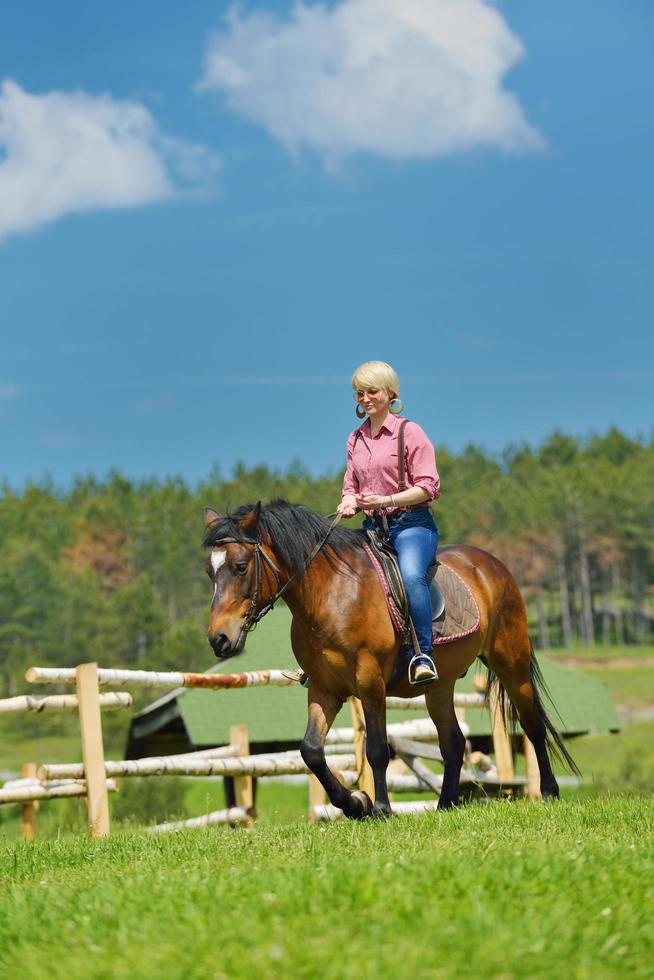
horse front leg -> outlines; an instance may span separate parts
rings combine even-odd
[[[325,741],[330,728],[344,701],[318,688],[314,682],[310,681],[308,693],[308,719],[307,728],[299,750],[303,759],[311,771],[320,781],[333,805],[343,810],[345,816],[354,819],[361,819],[367,815],[369,810],[364,799],[354,795],[341,783],[328,767],[324,750]]]

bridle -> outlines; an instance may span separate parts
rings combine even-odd
[[[230,537],[223,537],[211,546],[216,547],[230,543],[253,546],[254,550],[255,576],[255,587],[239,633],[236,645],[237,647],[244,636],[255,629],[258,624],[272,609],[288,588],[302,576],[327,541],[332,531],[341,519],[341,514],[328,515],[333,518],[327,531],[305,560],[302,567],[294,574],[258,612],[256,611],[260,596],[262,579],[262,562],[266,563],[276,577],[278,585],[282,574],[281,570],[265,551],[259,539]]]

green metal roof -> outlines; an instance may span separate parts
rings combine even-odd
[[[307,690],[294,686],[289,688],[255,688],[221,691],[191,689],[180,691],[177,696],[178,705],[191,742],[195,747],[228,743],[230,725],[246,722],[251,742],[300,741],[305,730],[307,715]],[[546,702],[546,710],[561,733],[576,734],[584,732],[619,730],[620,723],[605,686],[594,678],[539,656],[541,669],[559,714]],[[244,654],[226,663],[225,670],[253,670],[296,666],[290,644],[290,613],[286,607],[277,607],[250,636]],[[489,735],[491,730],[487,710],[467,709],[464,716],[472,735]],[[393,710],[388,713],[388,721],[406,721],[419,716],[414,712]],[[457,690],[466,692],[473,691],[474,666],[458,683]],[[350,725],[349,707],[345,706],[335,724]]]

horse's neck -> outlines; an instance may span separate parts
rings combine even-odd
[[[352,570],[346,576],[331,568],[324,557],[320,560],[316,560],[286,592],[284,598],[294,618],[298,619],[316,628],[329,628],[333,626],[334,616],[333,606],[330,600],[337,598],[344,588],[354,590],[359,588],[366,569],[361,566],[360,557],[354,553],[346,559]]]

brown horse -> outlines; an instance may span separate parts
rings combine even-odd
[[[214,586],[208,637],[216,656],[222,660],[242,651],[247,634],[284,588],[284,600],[292,612],[291,641],[296,660],[308,675],[308,725],[300,748],[303,759],[325,788],[331,802],[352,818],[388,814],[390,809],[386,780],[389,752],[386,729],[386,697],[402,646],[393,628],[379,582],[364,549],[365,534],[361,531],[332,528],[327,520],[298,505],[279,500],[266,505],[245,505],[226,517],[207,507],[205,545],[211,550],[205,566]],[[553,748],[576,771],[572,760],[545,711],[538,688],[542,682],[529,637],[525,605],[513,575],[496,557],[475,547],[456,546],[440,549],[438,559],[456,571],[475,595],[480,611],[480,629],[470,636],[434,649],[439,679],[424,689],[428,711],[437,729],[445,767],[439,808],[457,805],[465,742],[454,711],[453,694],[456,681],[479,656],[500,682],[537,754],[543,797],[558,797],[559,792],[547,752]],[[328,768],[324,748],[326,736],[345,700],[353,695],[361,699],[367,728],[366,755],[374,773],[375,797],[374,806],[365,793],[350,793]],[[406,678],[399,681],[391,693],[405,698],[416,694]]]

